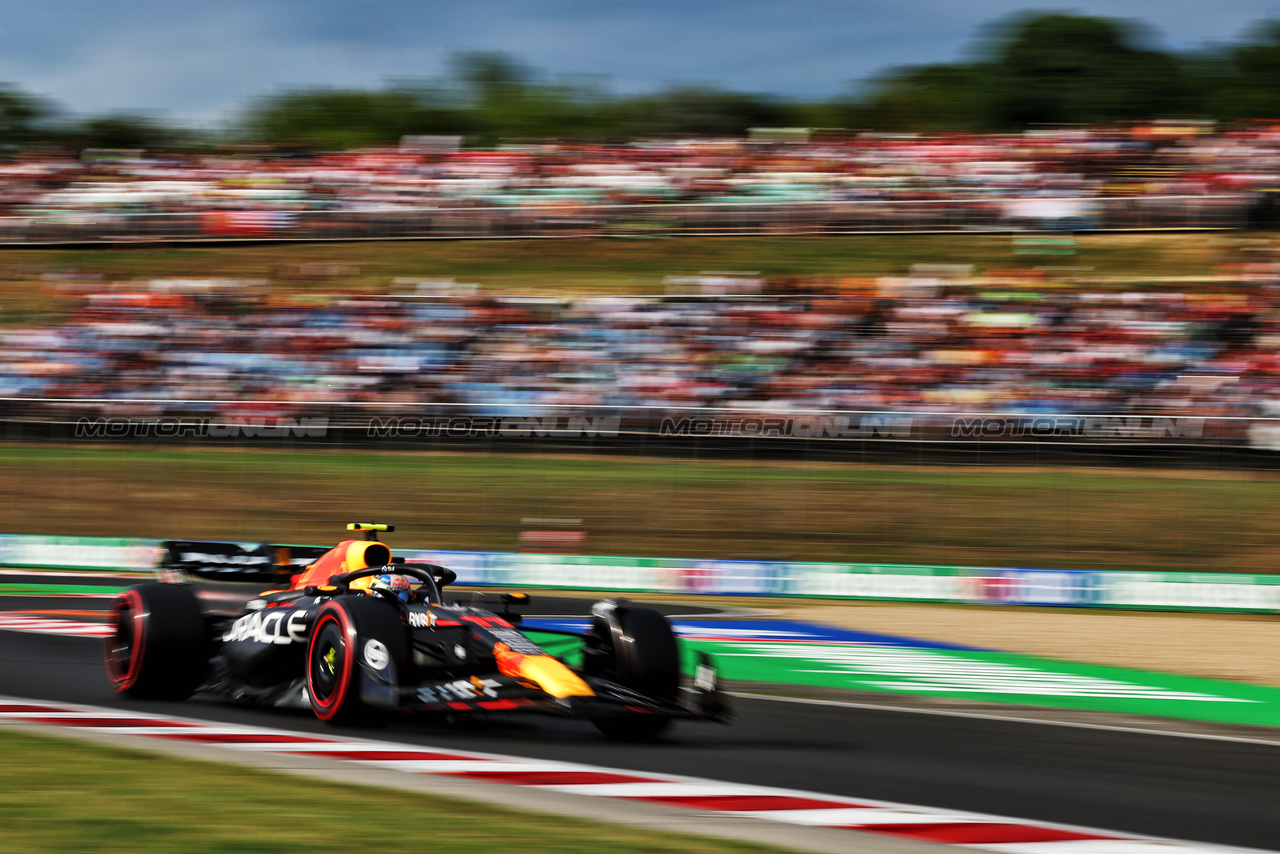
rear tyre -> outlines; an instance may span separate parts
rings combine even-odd
[[[614,610],[609,620],[597,619],[593,628],[593,654],[588,656],[585,668],[589,675],[601,676],[649,698],[670,703],[677,703],[680,678],[680,661],[676,637],[667,619],[655,609],[621,605]],[[593,718],[592,722],[602,734],[611,739],[626,741],[652,741],[672,726],[671,718],[663,715],[643,714]]]
[[[188,698],[209,674],[209,642],[204,618],[195,592],[186,586],[155,583],[142,585],[126,591],[117,598],[112,609],[113,633],[105,639],[104,654],[107,675],[115,692],[134,698],[180,700]]]

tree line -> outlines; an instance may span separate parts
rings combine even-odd
[[[804,101],[698,85],[679,85],[640,95],[615,95],[598,78],[549,79],[517,58],[502,53],[472,52],[455,55],[440,79],[395,82],[376,89],[306,88],[265,96],[249,104],[221,131],[185,129],[144,115],[118,114],[67,121],[55,105],[0,84],[0,149],[11,150],[34,144],[112,148],[175,148],[247,142],[323,150],[392,143],[407,135],[460,135],[472,143],[557,138],[624,140],[646,135],[740,135],[752,127],[799,127],[892,132],[1015,131],[1042,125],[1090,125],[1164,118],[1193,118],[1223,121],[1280,118],[1280,20],[1257,23],[1241,42],[1184,52],[1161,51],[1146,26],[1123,20],[1062,13],[1025,13],[993,23],[963,61],[891,68],[829,100]]]

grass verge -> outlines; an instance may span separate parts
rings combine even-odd
[[[520,532],[546,518],[574,519],[587,534],[585,553],[644,556],[1148,570],[1275,572],[1280,565],[1280,531],[1274,523],[1280,478],[1259,472],[1136,471],[1086,468],[894,467],[761,460],[717,461],[673,457],[551,456],[489,452],[450,453],[329,449],[272,451],[125,447],[0,445],[0,531],[11,533],[317,543],[335,542],[346,522],[369,519],[396,523],[396,547],[518,551]]]
[[[0,295],[7,313],[25,317],[45,305],[39,297],[43,273],[73,269],[114,280],[182,276],[270,279],[277,292],[386,292],[393,277],[455,277],[498,292],[573,294],[661,293],[663,277],[712,270],[758,271],[771,277],[901,275],[915,263],[973,264],[979,271],[1049,265],[1077,267],[1082,275],[1104,277],[1209,276],[1222,261],[1235,260],[1246,234],[1168,234],[1078,235],[1076,253],[1068,258],[1015,255],[1010,235],[954,234],[930,235],[897,234],[814,238],[695,238],[649,241],[592,239],[435,241],[224,246],[203,248],[3,249],[0,253]]]
[[[527,854],[675,852],[679,854],[759,854],[780,849],[652,831],[642,833],[574,819],[508,810],[474,802],[326,782],[201,761],[181,759],[0,729],[0,815],[4,819],[0,850],[39,854],[81,854],[85,852],[219,854],[320,852],[493,851],[519,850]]]

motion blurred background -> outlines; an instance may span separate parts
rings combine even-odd
[[[324,543],[351,518],[395,521],[406,547],[769,560],[1270,573],[1280,552],[1273,516],[1280,417],[1280,21],[1251,24],[1235,42],[1165,51],[1142,24],[1072,13],[1026,12],[992,22],[962,60],[884,69],[833,98],[759,95],[698,83],[616,95],[596,78],[551,79],[510,53],[454,53],[443,76],[366,88],[293,88],[254,98],[213,129],[137,114],[74,115],[14,84],[0,91],[0,480],[7,533]]]

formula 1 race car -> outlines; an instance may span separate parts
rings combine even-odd
[[[601,600],[592,605],[590,625],[584,633],[537,629],[559,640],[569,637],[568,650],[558,658],[530,639],[514,609],[529,602],[523,593],[487,594],[501,612],[479,608],[486,595],[474,594],[472,604],[445,603],[440,590],[457,578],[446,566],[395,559],[376,534],[393,526],[356,522],[347,529],[364,533],[364,540],[345,540],[330,550],[266,545],[248,552],[237,544],[169,541],[159,570],[162,581],[140,585],[120,594],[113,608],[114,633],[105,640],[106,671],[116,691],[134,698],[184,699],[198,692],[269,706],[308,707],[324,722],[363,722],[389,712],[458,714],[526,710],[588,718],[607,737],[631,740],[654,738],[676,719],[732,720],[712,662],[704,653],[696,659],[692,683],[683,687],[678,643],[669,622],[657,611],[622,600]],[[246,583],[285,581],[264,592],[244,593]]]

